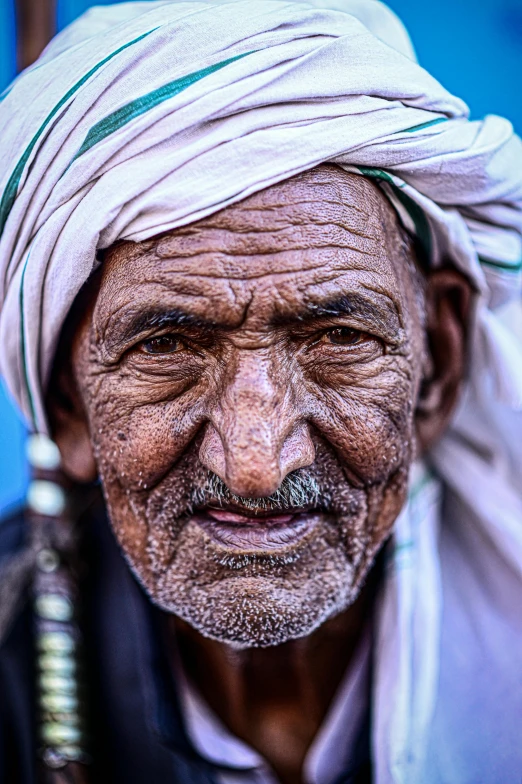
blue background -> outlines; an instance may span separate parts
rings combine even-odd
[[[489,112],[509,117],[517,130],[522,134],[522,0],[439,0],[429,3],[418,0],[389,0],[389,5],[402,18],[410,33],[421,64],[443,83],[445,87],[466,101],[470,107],[473,118],[480,118]],[[0,388],[0,514],[17,503],[23,496],[27,480],[27,470],[24,459],[24,427],[4,393]],[[14,0],[0,0],[0,91],[6,86],[15,74],[15,22],[13,10]],[[57,0],[57,23],[60,30],[90,6],[104,4],[102,0],[93,3],[86,0]]]

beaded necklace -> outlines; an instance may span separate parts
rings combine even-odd
[[[33,588],[37,672],[38,738],[42,780],[54,784],[85,784],[88,780],[88,764],[90,760],[86,733],[84,673],[82,663],[82,636],[78,622],[78,600],[76,550],[76,535],[67,502],[66,481],[60,469],[60,454],[56,445],[44,435],[39,434],[29,437],[27,450],[32,476],[27,495],[27,505],[31,536],[36,552]]]

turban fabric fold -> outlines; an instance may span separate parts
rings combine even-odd
[[[288,2],[281,0],[214,0],[210,2],[133,2],[93,9],[55,38],[39,59],[0,98],[0,369],[14,398],[34,430],[47,430],[44,396],[61,328],[77,294],[98,263],[98,251],[121,239],[139,241],[192,222],[279,181],[327,161],[376,180],[394,204],[406,228],[418,236],[433,267],[451,263],[470,277],[477,293],[471,338],[469,374],[465,394],[449,431],[430,456],[430,469],[418,464],[413,471],[409,501],[397,521],[377,625],[373,728],[376,782],[474,783],[487,778],[486,738],[466,727],[466,701],[453,706],[451,688],[464,664],[450,653],[444,630],[453,629],[466,655],[467,677],[478,677],[483,662],[496,662],[504,682],[516,665],[504,662],[499,646],[510,645],[514,662],[522,660],[522,623],[515,612],[522,599],[522,353],[520,340],[499,315],[508,301],[520,299],[522,268],[522,144],[507,120],[494,116],[470,122],[466,105],[448,92],[417,63],[405,29],[391,11],[375,0]],[[481,710],[502,698],[492,684]],[[522,712],[520,695],[506,718],[517,722]],[[474,578],[482,587],[471,601],[466,592]],[[452,560],[465,565],[456,575],[447,566]],[[504,603],[499,579],[513,598]],[[481,579],[495,581],[495,590],[486,591]]]

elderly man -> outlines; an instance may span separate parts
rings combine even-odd
[[[36,66],[23,74],[3,100],[1,169],[2,373],[36,434],[29,447],[36,474],[25,511],[0,527],[3,566],[0,666],[2,683],[0,773],[5,782],[62,781],[326,784],[354,782],[441,784],[518,781],[522,768],[520,741],[522,628],[521,372],[522,350],[495,310],[520,294],[522,215],[521,143],[504,119],[469,122],[466,108],[416,64],[407,36],[397,19],[380,2],[351,0],[333,5],[234,0],[209,3],[130,3],[92,10],[53,42]]]

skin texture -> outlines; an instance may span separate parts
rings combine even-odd
[[[67,330],[75,339],[60,350],[48,395],[51,419],[67,472],[81,481],[100,476],[112,525],[130,566],[155,603],[176,617],[181,650],[200,689],[231,729],[261,750],[284,782],[300,782],[302,761],[325,713],[369,611],[370,588],[361,590],[404,502],[411,461],[444,432],[463,374],[469,286],[458,273],[444,269],[423,280],[415,265],[413,247],[386,198],[374,183],[331,166],[323,166],[270,188],[197,223],[142,244],[123,243],[107,251],[103,265],[82,294]],[[268,504],[276,519],[289,509],[267,499],[283,487],[288,474],[314,490],[302,508],[304,535],[282,541],[261,503]],[[207,509],[220,507],[208,486],[209,473],[222,479],[229,495],[224,507],[249,519],[231,546],[215,535],[216,524]]]

